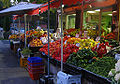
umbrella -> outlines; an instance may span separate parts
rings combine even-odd
[[[28,2],[21,2],[18,4],[14,6],[8,8],[1,11],[0,11],[0,16],[5,16],[5,15],[24,15],[24,20],[25,20],[25,47],[26,47],[26,29],[27,29],[27,26],[26,26],[26,15],[27,15],[27,13],[33,15],[33,14],[36,14],[36,8],[39,8],[42,4],[32,4],[32,3],[28,3]],[[40,11],[37,9],[37,11]],[[33,11],[33,12],[30,11]],[[34,11],[35,10],[35,11]],[[34,12],[34,13],[33,13]]]
[[[29,12],[30,11],[34,9],[38,8],[43,4],[34,4],[26,2],[20,2],[20,3],[14,6],[8,8],[1,11],[0,12],[0,16],[11,15],[22,15]]]

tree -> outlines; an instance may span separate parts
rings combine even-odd
[[[11,3],[10,4],[10,0],[0,0],[1,4],[0,5],[2,4],[2,8],[6,8],[10,7]]]
[[[11,19],[10,21],[11,17],[12,16],[3,16],[5,17],[0,17],[0,27],[4,27],[2,28],[6,31],[9,31],[10,27]],[[8,0],[0,0],[0,10],[2,10],[11,6],[10,1]]]

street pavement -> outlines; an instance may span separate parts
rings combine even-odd
[[[28,73],[25,69],[20,67],[19,65],[17,56],[10,50],[9,41],[7,40],[0,40],[0,84],[38,84],[38,81],[34,81],[30,78]]]

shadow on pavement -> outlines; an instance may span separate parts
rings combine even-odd
[[[10,78],[6,80],[2,80],[0,84],[37,84],[37,81],[33,81],[31,78],[27,77],[19,77],[15,78]]]

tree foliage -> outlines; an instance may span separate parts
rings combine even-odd
[[[0,17],[0,27],[2,27],[5,31],[9,31],[10,27],[11,20],[11,16],[3,16],[5,17]],[[11,0],[0,0],[0,10],[2,10],[11,6],[10,1]]]
[[[10,0],[0,0],[0,5],[2,8],[6,8],[10,6],[11,4],[10,5]]]

